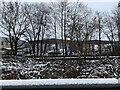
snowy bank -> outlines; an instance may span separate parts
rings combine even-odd
[[[72,85],[87,84],[118,84],[118,79],[112,78],[105,79],[99,78],[101,79],[36,79],[22,80],[0,80],[0,86],[31,86],[46,85]]]

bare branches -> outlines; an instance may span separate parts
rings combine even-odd
[[[67,55],[68,47],[71,45],[67,46],[66,44],[68,39],[69,40],[77,42],[76,47],[77,47],[77,51],[76,52],[82,51],[82,49],[78,47],[81,45],[82,47],[83,43],[80,43],[81,41],[85,43],[86,42],[93,39],[93,40],[97,39],[101,40],[102,35],[105,35],[109,40],[113,40],[113,41],[117,40],[116,35],[116,33],[112,32],[118,30],[118,38],[120,38],[119,27],[119,15],[118,10],[111,15],[106,15],[102,13],[98,12],[94,12],[85,5],[78,0],[77,2],[71,2],[68,0],[60,0],[56,2],[52,2],[51,4],[45,3],[26,3],[22,4],[17,2],[1,2],[0,15],[0,23],[1,31],[5,36],[9,37],[9,41],[11,44],[11,49],[17,53],[17,45],[19,40],[24,36],[24,37],[27,41],[28,42],[33,41],[30,46],[33,54],[42,55],[45,50],[45,48],[43,51],[43,39],[47,37],[51,37],[57,39],[57,38],[61,38],[62,39],[63,49],[65,49],[65,52],[62,52]],[[57,49],[57,42],[56,44],[56,51]]]
[[[12,52],[12,54],[16,55],[17,53],[18,48],[17,45],[18,47],[18,42],[25,31],[26,27],[26,18],[25,20],[24,15],[21,9],[21,4],[17,2],[3,2],[1,8],[1,14],[0,25],[3,29],[2,33],[7,36],[8,36]]]

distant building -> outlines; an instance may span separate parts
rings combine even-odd
[[[71,52],[76,53],[80,52],[82,54],[83,52],[83,55],[86,51],[86,54],[90,54],[99,53],[99,40],[82,41],[81,41],[78,43],[77,41],[73,41],[67,40],[65,41],[60,39],[56,39],[52,38],[53,39],[44,39],[42,45],[43,46],[42,50],[44,54],[51,50],[55,50],[54,51],[56,50],[56,46],[57,44],[57,48],[59,51],[62,50],[64,51],[65,44],[66,44],[68,55]],[[32,49],[33,47],[34,49],[33,43],[35,43],[35,54],[37,50],[37,41],[33,42],[35,41],[26,42],[22,40],[20,40],[19,43],[20,46],[18,50],[19,55],[21,53],[27,52],[25,53],[31,53]],[[5,37],[0,37],[0,48],[1,52],[3,49],[3,51],[5,50],[9,50],[11,49],[10,44]],[[101,41],[101,51],[102,53],[107,52],[112,52],[111,45],[110,41]],[[39,50],[42,48],[41,47],[41,39],[39,42],[39,47],[38,45]],[[118,47],[115,43],[114,47]],[[39,52],[40,55],[40,51]]]
[[[60,39],[56,39],[52,38],[53,39],[44,39],[43,41],[43,45],[42,43],[43,48],[42,48],[45,54],[47,51],[54,50],[56,49],[56,45],[57,45],[57,49],[60,50],[62,50],[65,46],[65,41]],[[68,40],[66,41],[67,51],[70,51],[70,42],[71,44],[70,40]],[[75,52],[76,52],[76,45],[74,42],[72,45],[72,49],[71,50]],[[37,42],[36,40],[35,42],[33,41],[28,42],[31,43],[29,45],[31,46],[29,46],[31,49],[34,42],[36,46]],[[39,42],[39,51],[41,48],[41,39]],[[34,49],[37,50],[37,47]]]
[[[3,51],[7,50],[11,50],[11,48],[10,44],[7,39],[9,38],[5,37],[0,37],[0,50]],[[27,43],[25,41],[21,40],[19,40],[18,47],[18,51],[22,51],[27,47]]]
[[[0,50],[7,49],[12,49],[10,48],[10,44],[7,40],[6,37],[0,37]]]
[[[65,46],[65,42],[66,44],[68,53],[69,52],[72,52],[77,53],[79,50],[81,53],[84,52],[82,53],[86,52],[87,54],[91,54],[97,51],[98,51],[99,45],[99,40],[92,40],[88,41],[84,42],[86,41],[80,41],[78,44],[77,41],[73,41],[67,40],[66,43],[65,41],[60,39],[56,39],[52,38],[53,39],[44,39],[43,42],[43,48],[42,48],[45,53],[50,50],[54,50],[56,47],[55,46],[57,45],[57,49],[60,50],[64,48]],[[101,48],[102,46],[101,50],[102,52],[106,51],[106,45],[110,44],[110,42],[108,41],[101,41]],[[32,41],[28,43],[31,43],[31,46],[28,47],[32,48],[32,43],[35,43],[36,46],[37,42],[38,41],[33,42],[35,41]],[[39,44],[39,49],[40,51],[41,42],[40,44],[41,40],[40,39]],[[36,48],[37,50],[37,47]]]

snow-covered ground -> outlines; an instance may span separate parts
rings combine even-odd
[[[34,85],[32,86],[37,85],[69,85],[73,84],[71,85],[75,84],[73,85],[78,84],[118,84],[118,80],[114,78],[102,79],[103,78],[99,79],[35,79],[21,80],[0,80],[0,84],[1,82],[0,86],[20,86],[27,85],[25,86],[30,85]]]
[[[2,74],[0,74],[0,77],[5,80],[18,79],[58,79],[75,78],[79,79],[84,78],[116,78],[120,77],[120,62],[117,61],[120,61],[120,60],[114,59],[94,60],[60,60],[42,61],[37,61],[31,58],[23,58],[15,60],[16,59],[10,58],[8,59],[6,59],[0,60],[0,69],[2,69]]]

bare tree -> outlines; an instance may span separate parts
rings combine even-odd
[[[59,51],[58,50],[58,42],[57,44],[58,35],[60,35],[59,24],[60,26],[59,22],[60,24],[59,14],[59,10],[58,12],[59,8],[57,3],[56,5],[56,2],[51,2],[50,7],[49,6],[50,10],[51,14],[50,12],[51,18],[51,28],[49,28],[53,30],[50,32],[53,32],[55,40],[55,52]]]
[[[109,14],[106,14],[104,18],[105,28],[106,28],[103,32],[107,37],[111,45],[112,46],[110,51],[111,51],[111,54],[114,54],[112,52],[114,52],[114,47],[116,40],[116,30],[117,32],[116,27],[113,16]]]
[[[21,4],[17,2],[3,2],[1,3],[0,16],[0,21],[1,31],[4,35],[8,37],[7,41],[9,42],[11,47],[12,53],[13,55],[17,55],[18,48],[19,44],[19,41],[22,36],[25,32],[26,27],[27,29],[26,18],[24,17],[24,13],[22,12],[22,8],[23,9]]]
[[[79,2],[74,2],[72,5],[70,12],[69,27],[69,32],[68,30],[69,34],[69,37],[71,41],[71,45],[73,41],[73,40],[78,42],[76,43],[77,47],[77,53],[81,53],[79,52],[83,53],[83,49],[82,46],[83,48],[83,43],[82,41],[86,42],[88,38],[92,32],[93,31],[92,26],[90,29],[90,25],[88,25],[91,21],[87,19],[89,18],[90,20],[91,16],[91,10],[88,9],[87,6],[86,6],[80,2],[78,1]],[[87,44],[88,43],[84,43],[86,47]]]
[[[120,42],[120,1],[118,4],[118,8],[116,14],[117,15],[116,19],[116,23],[118,30],[118,38]]]
[[[69,0],[60,0],[58,3],[60,14],[60,23],[61,31],[61,35],[63,50],[63,54],[66,55],[67,55],[67,44],[66,46],[67,40],[67,34],[66,36],[67,28],[67,22],[68,18],[69,4],[70,4]],[[64,51],[65,49],[65,53]],[[64,41],[64,42],[63,43],[63,41]]]
[[[102,13],[98,12],[96,12],[96,19],[95,17],[96,21],[95,19],[96,25],[96,29],[98,32],[98,39],[99,41],[98,46],[99,50],[98,48],[99,52],[99,56],[101,56],[101,37],[104,26],[103,28],[103,18]]]
[[[29,23],[29,27],[26,31],[26,32],[28,36],[26,36],[31,43],[32,48],[32,52],[35,56],[35,52],[38,56],[40,52],[40,55],[44,54],[43,53],[43,40],[45,35],[45,31],[48,30],[49,25],[47,24],[48,22],[48,16],[49,12],[47,7],[46,7],[44,3],[40,3],[40,4],[35,3],[33,4],[25,4],[25,11],[27,19],[27,20]]]
[[[117,33],[118,38],[118,42],[117,45],[118,43],[117,49],[120,49],[119,47],[120,41],[120,3],[118,3],[118,6],[116,10],[114,10],[113,14],[114,14],[113,18],[114,16],[114,22],[117,24],[115,24],[117,28],[116,28],[118,35]],[[118,51],[118,55],[120,52],[119,53],[120,50],[118,50]]]

